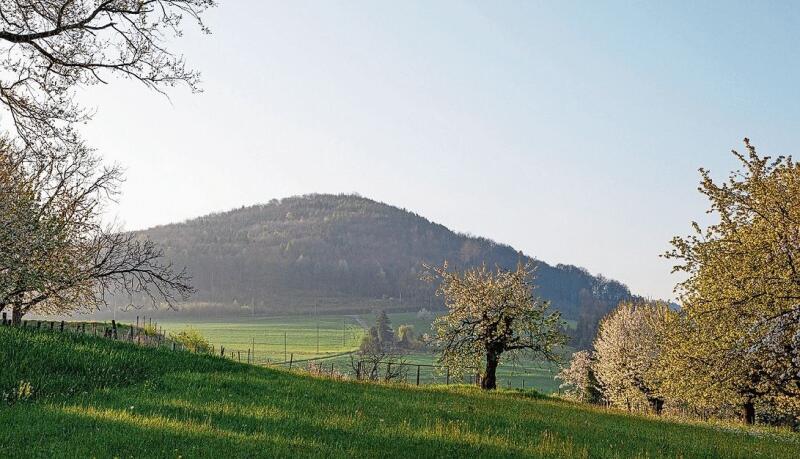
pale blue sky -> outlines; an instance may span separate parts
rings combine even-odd
[[[627,283],[636,293],[669,299],[676,279],[669,274],[669,264],[659,258],[673,235],[687,233],[690,220],[702,218],[706,205],[696,190],[700,165],[723,174],[735,165],[727,152],[748,135],[763,153],[796,154],[800,148],[800,2],[368,2],[227,0],[207,18],[214,35],[188,34],[175,45],[203,75],[205,93],[195,96],[180,88],[170,92],[171,102],[129,82],[88,89],[82,98],[99,112],[85,133],[106,157],[125,166],[128,177],[121,202],[110,211],[133,230],[287,196],[315,192],[352,192],[410,209],[451,228],[505,242],[547,262],[577,264]]]

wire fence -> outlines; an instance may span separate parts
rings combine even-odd
[[[233,352],[237,361],[241,353],[243,362],[262,364],[288,361],[291,353],[295,360],[335,356],[347,353],[359,347],[366,330],[352,318],[316,318],[312,320],[296,320],[296,318],[276,317],[267,322],[257,321],[249,323],[189,322],[166,322],[163,327],[171,332],[193,329],[197,331],[217,347],[225,347],[227,357]]]
[[[255,364],[266,364],[288,362],[293,354],[299,360],[307,360],[315,358],[329,358],[348,354],[358,347],[362,334],[348,329],[344,334],[329,330],[320,330],[316,333],[298,332],[266,332],[248,337],[229,337],[223,340],[224,344],[213,344],[217,347],[225,347],[227,357],[231,357],[231,352],[237,360],[242,356],[244,362]]]
[[[337,379],[364,380],[379,382],[405,383],[411,385],[443,385],[458,384],[481,385],[481,369],[473,367],[465,368],[458,372],[445,365],[427,364],[404,361],[402,358],[397,360],[376,362],[359,358],[354,351],[343,356],[336,356],[298,360],[294,360],[292,354],[287,362],[272,362],[266,366],[305,371],[317,375],[331,377]],[[542,390],[542,382],[547,380],[548,386],[554,386],[553,381],[555,373],[552,369],[517,367],[516,372],[500,371],[497,375],[497,387]]]
[[[260,339],[250,338],[249,343],[235,342],[224,345],[211,345],[211,354],[248,364],[305,371],[312,374],[340,379],[362,380],[420,385],[480,384],[480,369],[473,368],[457,373],[447,366],[408,361],[404,356],[392,361],[372,361],[360,357],[353,346],[356,342],[356,337],[345,329],[343,345],[339,350],[331,350],[331,346],[321,356],[314,351],[322,350],[324,334],[320,331],[316,336],[319,341],[308,342],[308,333],[302,334],[293,342],[291,333],[267,334]],[[18,326],[30,330],[46,330],[56,332],[88,335],[129,342],[147,347],[165,347],[175,350],[186,350],[182,344],[169,338],[158,322],[137,317],[136,321],[126,325],[113,320],[109,322],[79,322],[36,320],[23,320]],[[553,382],[554,369],[543,367],[535,368],[515,366],[508,370],[500,370],[497,375],[497,386],[509,388],[547,390],[542,387],[557,390]],[[12,326],[11,320],[3,312],[1,325]],[[337,333],[337,341],[343,338]]]
[[[18,326],[23,329],[34,331],[45,331],[86,335],[105,338],[113,340],[129,341],[139,345],[148,346],[167,346],[175,350],[184,349],[179,343],[168,339],[159,326],[151,321],[149,325],[145,323],[127,324],[118,323],[114,320],[107,322],[84,322],[36,320],[21,320]],[[2,312],[0,326],[14,326],[13,322],[8,318],[7,313]]]

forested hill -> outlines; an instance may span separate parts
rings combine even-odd
[[[381,299],[384,307],[402,309],[436,306],[437,301],[432,295],[432,287],[419,280],[422,262],[440,264],[445,260],[458,267],[483,263],[511,268],[519,262],[533,261],[537,266],[538,294],[547,299],[568,318],[578,320],[583,309],[606,307],[631,296],[627,287],[618,282],[591,275],[584,269],[568,265],[553,266],[532,259],[511,247],[485,239],[459,234],[409,211],[354,195],[307,195],[205,216],[182,223],[156,227],[142,232],[166,248],[167,254],[177,266],[187,266],[197,291],[193,301],[244,306],[255,305],[258,312],[290,312],[318,308],[359,309]]]

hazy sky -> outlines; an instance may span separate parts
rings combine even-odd
[[[370,2],[227,0],[207,17],[213,36],[189,33],[174,45],[203,76],[205,93],[196,96],[181,88],[170,91],[171,101],[127,81],[89,89],[81,97],[98,112],[85,134],[104,156],[128,170],[122,200],[110,211],[133,230],[287,196],[317,192],[353,192],[415,211],[450,228],[507,243],[547,262],[576,264],[627,283],[636,293],[669,299],[676,279],[669,274],[669,264],[659,258],[673,235],[687,233],[691,219],[702,218],[706,205],[696,190],[700,165],[723,175],[735,165],[728,151],[748,135],[763,153],[797,154],[800,147],[800,4],[793,2],[480,2]]]

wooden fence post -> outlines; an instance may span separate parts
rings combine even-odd
[[[52,331],[54,328],[54,322],[52,321],[50,321],[50,330]]]
[[[241,351],[237,351],[238,355],[238,361],[241,362]]]
[[[4,312],[2,314],[2,325],[5,326],[6,324],[7,318],[7,314],[8,313]]]
[[[333,377],[334,369],[334,364],[332,361],[331,364],[330,376]]]
[[[61,321],[60,324],[60,329],[59,331],[63,333],[64,329],[64,323],[65,325],[64,321]]]
[[[362,363],[360,360],[357,365],[356,374],[357,381],[361,379],[361,375]]]
[[[419,365],[417,365],[416,386],[417,384],[417,387],[420,383],[420,370],[421,366]]]
[[[220,348],[220,356],[223,357],[225,356],[224,350],[224,346],[221,345]]]
[[[250,364],[251,362],[251,351],[249,347],[247,350],[247,363]]]
[[[290,354],[289,367],[289,369],[291,369],[293,364],[293,354],[294,353]]]

